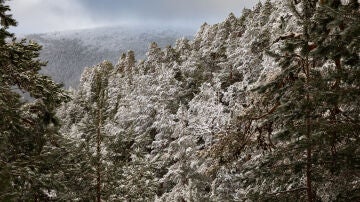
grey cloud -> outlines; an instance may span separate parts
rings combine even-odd
[[[192,19],[196,21],[210,19],[219,19],[225,17],[228,13],[233,12],[239,15],[243,7],[252,7],[258,0],[130,0],[126,1],[110,0],[104,0],[100,1],[92,0],[81,0],[82,4],[88,9],[94,12],[94,18],[99,20],[102,19],[112,18],[115,16],[122,19],[130,18],[140,20],[149,20],[149,19],[162,21],[166,21],[186,19]]]
[[[251,7],[256,4],[259,0],[100,0],[63,0],[59,1],[55,0],[16,0],[11,2],[10,5],[13,10],[14,16],[20,23],[18,28],[14,29],[15,31],[28,33],[33,32],[45,32],[49,31],[87,28],[101,26],[107,26],[130,23],[131,24],[160,24],[199,27],[203,22],[214,23],[222,20],[231,12],[240,15],[241,11],[244,7]]]
[[[72,0],[51,1],[49,0],[16,0],[14,1],[10,1],[9,5],[12,11],[11,12],[16,20],[19,22],[19,25],[13,29],[15,32],[22,33],[46,32],[51,31],[57,30],[78,29],[90,27],[95,27],[100,25],[91,20],[91,16],[88,10],[79,2]]]

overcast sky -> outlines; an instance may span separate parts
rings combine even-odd
[[[19,23],[18,27],[12,29],[12,31],[22,34],[48,32],[54,31],[78,29],[126,24],[143,24],[160,25],[187,26],[197,28],[204,22],[212,24],[224,20],[231,11],[238,17],[244,7],[251,8],[260,0],[13,0],[8,2],[15,18]]]

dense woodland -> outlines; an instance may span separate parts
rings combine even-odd
[[[106,61],[84,70],[78,89],[67,92],[48,78],[38,73],[44,63],[38,60],[40,46],[33,42],[15,40],[6,28],[17,24],[8,13],[9,8],[0,0],[0,15],[2,28],[0,32],[0,114],[0,201],[228,201],[360,201],[360,10],[358,0],[295,0],[259,2],[252,10],[244,9],[240,18],[230,14],[223,22],[213,25],[203,24],[192,40],[179,39],[173,47],[160,48],[155,42],[151,43],[145,59],[137,61],[134,51],[123,53],[116,64]],[[35,99],[31,102],[23,102],[13,89],[29,93]]]

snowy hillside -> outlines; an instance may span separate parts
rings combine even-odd
[[[80,151],[88,155],[92,166],[103,169],[103,197],[115,201],[292,201],[305,201],[307,196],[312,200],[332,201],[350,196],[359,199],[357,194],[349,194],[359,190],[358,168],[349,166],[336,173],[332,169],[334,159],[327,158],[342,153],[335,157],[354,166],[359,161],[351,156],[360,152],[356,146],[360,138],[354,132],[358,125],[347,122],[346,116],[332,116],[334,98],[330,100],[340,81],[331,77],[339,62],[322,54],[319,47],[313,48],[314,43],[323,43],[324,32],[313,31],[319,25],[314,22],[313,27],[304,25],[322,16],[320,4],[309,6],[308,1],[278,1],[260,3],[251,10],[245,8],[240,18],[231,14],[222,22],[213,25],[203,24],[192,40],[178,39],[174,46],[164,48],[155,42],[151,44],[144,60],[136,60],[132,51],[122,55],[116,63],[106,61],[85,69],[81,77],[79,88],[71,93],[74,100],[63,105],[58,114],[63,122],[62,133],[78,141]],[[347,38],[344,43],[349,49],[349,56],[344,56],[344,68],[358,67],[358,51],[356,39]],[[339,120],[338,124],[348,123],[353,129],[340,132],[335,134],[346,134],[340,142],[328,141],[330,134],[334,134],[335,120]],[[358,101],[353,99],[340,108],[358,120],[357,106]],[[350,76],[342,79],[343,85],[349,87],[349,92],[356,93],[357,80]],[[299,12],[307,9],[316,14],[305,23]],[[357,32],[349,28],[344,35]],[[345,58],[351,58],[354,63],[346,63]],[[94,180],[80,176],[91,184]],[[330,38],[326,43],[333,45],[334,41]],[[350,22],[358,27],[357,19]],[[346,151],[351,151],[350,157],[346,155]],[[314,99],[326,94],[325,98]],[[310,134],[310,120],[313,128]],[[310,155],[315,150],[313,160]],[[88,45],[97,45],[96,41]],[[332,127],[323,127],[326,123]],[[316,91],[327,92],[322,94]]]
[[[131,26],[124,26],[122,27],[115,27],[99,28],[80,30],[28,35],[27,38],[35,41],[43,46],[41,53],[41,60],[48,61],[48,65],[43,70],[44,73],[51,76],[56,81],[65,84],[65,87],[71,87],[76,88],[82,72],[85,68],[106,60],[116,62],[121,54],[130,50],[134,50],[137,59],[143,59],[150,43],[154,41],[158,42],[161,47],[173,44],[177,38],[185,37],[191,39],[194,34],[195,30],[183,28],[179,29],[168,27]]]

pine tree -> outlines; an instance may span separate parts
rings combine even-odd
[[[60,171],[56,169],[57,161],[64,153],[61,145],[63,138],[58,133],[59,123],[55,115],[54,110],[64,101],[68,100],[68,97],[60,85],[56,84],[48,77],[37,73],[45,64],[37,59],[41,48],[38,44],[24,39],[19,41],[14,38],[12,34],[6,30],[11,26],[16,26],[16,21],[7,12],[11,9],[1,0],[0,2],[0,18],[1,22],[0,37],[0,111],[1,115],[0,124],[0,200],[47,200],[52,197],[55,193],[60,194],[62,187],[62,183],[58,182],[55,175]],[[29,93],[33,100],[25,102],[17,92]]]
[[[78,157],[76,161],[79,165],[74,167],[74,173],[78,173],[71,188],[75,190],[73,194],[80,200],[98,200],[99,196],[104,200],[141,200],[153,200],[156,187],[154,177],[155,170],[152,163],[150,163],[146,156],[149,144],[149,132],[152,128],[146,128],[153,120],[144,115],[148,112],[142,111],[138,112],[132,111],[134,108],[142,110],[143,106],[137,98],[139,89],[135,88],[129,79],[135,79],[134,83],[146,83],[148,79],[152,79],[146,75],[138,81],[140,75],[135,71],[125,73],[119,71],[119,66],[114,70],[109,62],[104,62],[91,68],[86,69],[82,76],[79,88],[74,94],[73,100],[64,106],[60,113],[65,121],[62,131],[77,140],[78,145],[74,150]],[[123,69],[132,69],[135,64],[130,52],[129,56],[123,56]],[[144,104],[149,107],[147,98]],[[154,113],[150,109],[150,117]],[[149,89],[147,84],[146,88],[141,90]]]
[[[308,201],[314,201],[319,200],[319,187],[328,184],[324,189],[330,189],[336,199],[358,199],[357,193],[351,194],[359,187],[351,187],[352,178],[356,177],[358,158],[358,150],[353,147],[359,143],[359,135],[355,131],[359,131],[358,118],[358,91],[358,65],[359,49],[357,43],[359,35],[359,24],[358,11],[349,9],[353,4],[345,6],[338,1],[328,1],[327,6],[316,8],[317,1],[301,1],[301,11],[297,10],[297,6],[292,2],[291,8],[302,26],[301,32],[282,36],[278,39],[283,41],[283,48],[280,54],[272,54],[277,60],[281,68],[280,72],[273,81],[258,88],[262,101],[264,112],[251,116],[250,120],[257,121],[258,125],[255,129],[259,143],[262,148],[270,151],[260,165],[259,174],[263,177],[273,179],[272,183],[268,183],[267,194],[256,196],[261,198],[294,199],[300,196],[305,201],[304,192]],[[339,178],[347,176],[349,183],[341,181],[343,188],[339,190],[331,190],[336,186],[332,181]],[[346,25],[344,20],[347,16],[345,12],[356,13]],[[271,137],[266,141],[265,136]]]
[[[360,171],[356,165],[360,163],[359,152],[356,148],[359,143],[359,133],[354,131],[359,131],[359,82],[360,78],[359,69],[360,62],[359,57],[360,48],[359,44],[360,28],[360,24],[359,1],[353,1],[343,2],[334,0],[328,1],[320,6],[314,18],[316,25],[314,28],[314,35],[317,39],[313,44],[314,49],[311,53],[312,56],[318,58],[324,65],[323,75],[324,85],[317,86],[317,89],[322,92],[321,96],[321,103],[323,119],[317,127],[323,131],[324,135],[320,136],[322,141],[327,147],[323,152],[318,152],[315,159],[318,162],[324,162],[324,169],[330,173],[326,180],[335,179],[344,179],[337,187],[333,197],[336,200],[350,200],[354,201],[359,200],[360,195],[355,192],[360,187],[351,185],[357,177],[353,174]]]
[[[359,16],[359,4],[356,0],[346,3],[338,1],[325,1],[318,4],[318,1],[289,1],[290,7],[299,27],[289,27],[285,24],[282,30],[292,30],[272,40],[268,47],[273,49],[267,54],[275,59],[280,71],[270,76],[269,80],[263,83],[259,77],[260,86],[252,91],[245,91],[244,95],[251,102],[245,102],[240,114],[229,127],[228,134],[223,136],[212,148],[210,153],[219,159],[219,164],[228,163],[235,167],[241,163],[240,179],[247,191],[246,198],[256,201],[285,201],[289,200],[314,201],[357,201],[359,197],[357,184],[359,168],[359,151],[355,145],[359,145],[359,107]]]
[[[88,154],[90,161],[86,162],[91,165],[89,173],[94,179],[88,178],[91,182],[91,186],[93,186],[93,193],[88,193],[89,196],[93,196],[92,200],[101,201],[108,190],[103,189],[107,182],[105,178],[105,173],[107,169],[105,165],[105,160],[104,151],[106,154],[106,148],[104,143],[110,140],[104,130],[105,121],[108,117],[108,95],[107,91],[108,81],[108,77],[113,68],[111,63],[107,62],[103,62],[92,70],[90,79],[92,79],[89,88],[89,97],[84,97],[85,100],[81,103],[86,110],[86,115],[82,121],[79,124],[80,129],[83,133],[83,138],[85,139],[84,146],[84,152]]]

